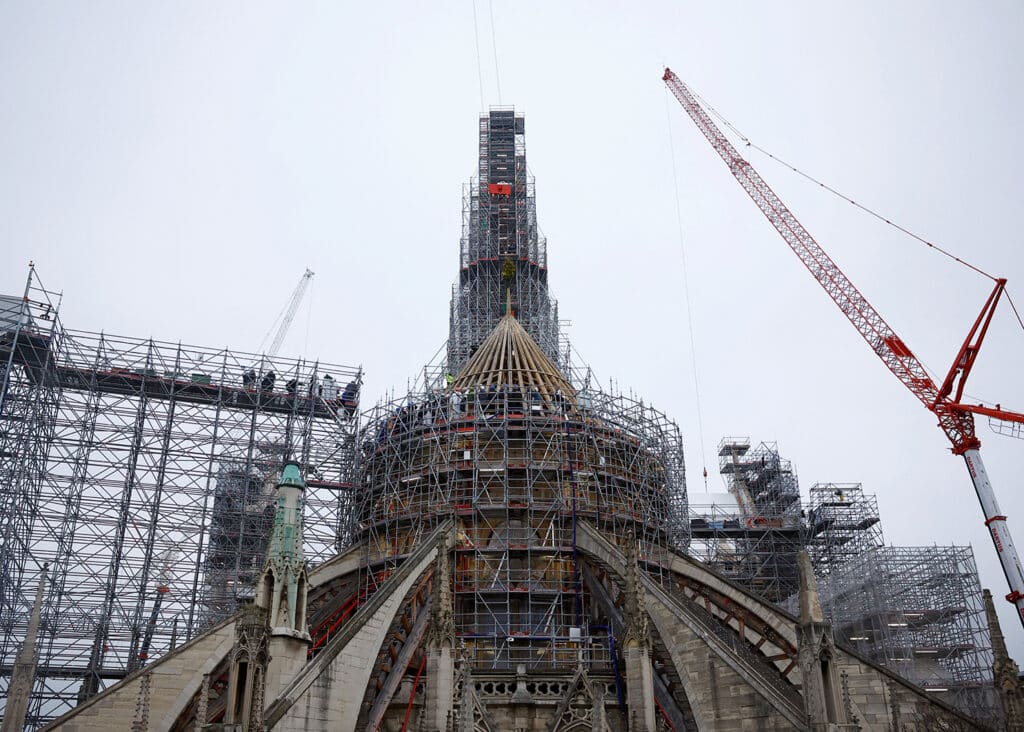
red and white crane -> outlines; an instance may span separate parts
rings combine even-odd
[[[964,387],[1005,286],[1006,279],[998,279],[941,386],[936,385],[919,360],[794,216],[748,161],[743,158],[705,111],[689,88],[667,67],[663,81],[754,202],[887,367],[938,419],[938,423],[952,444],[952,452],[963,457],[973,483],[1010,589],[1005,598],[1016,606],[1019,619],[1024,625],[1024,570],[980,455],[980,441],[975,433],[974,414],[1024,425],[1024,414],[983,406],[962,403]]]

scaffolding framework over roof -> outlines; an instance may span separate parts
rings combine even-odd
[[[828,576],[848,562],[857,560],[872,550],[884,545],[884,541],[876,496],[863,492],[861,484],[853,483],[816,483],[810,487],[807,512],[806,547],[816,574],[819,578]]]
[[[811,486],[807,515],[807,548],[818,579],[822,605],[838,640],[849,644],[867,657],[943,697],[972,716],[987,720],[996,706],[990,695],[992,656],[980,584],[971,547],[885,547],[876,496],[865,493],[859,483],[819,483]],[[795,597],[787,603],[792,611],[796,609]]]
[[[425,366],[422,381],[403,395],[384,399],[369,415],[362,445],[360,488],[363,496],[351,533],[364,550],[366,596],[442,518],[453,515],[458,525],[455,574],[456,625],[468,658],[479,668],[574,667],[581,642],[589,661],[609,656],[608,638],[597,640],[582,611],[583,592],[575,560],[575,522],[581,514],[596,521],[620,544],[636,541],[642,556],[652,557],[685,540],[685,482],[681,436],[675,423],[637,399],[597,387],[589,368],[574,364],[560,337],[557,308],[549,293],[546,243],[537,226],[534,182],[525,162],[525,120],[510,108],[494,108],[480,118],[478,174],[465,188],[458,280],[453,289],[445,363]]]
[[[549,358],[559,364],[559,337],[557,305],[549,295],[546,240],[538,230],[534,178],[528,171],[525,153],[525,120],[510,108],[495,108],[479,119],[479,163],[477,177],[464,187],[462,235],[460,244],[459,277],[451,296],[447,371],[453,375],[459,371],[510,306],[523,326]]]
[[[720,472],[726,479],[730,500],[703,501],[695,495],[687,509],[690,553],[726,576],[773,602],[781,602],[797,591],[796,555],[803,543],[800,496],[796,476],[790,462],[781,458],[775,443],[762,443],[752,449],[749,438],[726,437],[720,442],[718,451]]]
[[[574,668],[581,648],[590,668],[607,666],[610,650],[607,628],[590,627],[575,559],[575,520],[586,516],[621,546],[635,540],[641,556],[656,561],[678,542],[686,495],[680,430],[664,414],[626,395],[597,389],[591,381],[576,381],[564,398],[549,398],[532,386],[547,380],[547,369],[527,386],[481,386],[490,370],[483,368],[476,378],[464,373],[455,378],[455,389],[428,377],[438,386],[383,400],[369,413],[363,437],[359,485],[361,497],[351,534],[362,547],[363,597],[372,592],[440,521],[453,516],[457,526],[453,585],[457,634],[467,659],[479,669]]]
[[[681,435],[676,423],[635,396],[599,386],[588,366],[574,362],[548,289],[547,244],[537,225],[534,182],[526,166],[524,120],[506,107],[479,117],[479,172],[464,189],[458,280],[452,291],[449,338],[443,352],[405,394],[388,396],[358,417],[359,369],[69,330],[60,326],[58,300],[30,280],[26,298],[0,297],[0,484],[12,487],[0,499],[0,692],[4,694],[41,563],[49,561],[52,574],[40,636],[40,661],[28,722],[35,727],[230,614],[261,568],[273,514],[272,477],[285,459],[297,459],[306,473],[304,555],[315,564],[345,547],[359,547],[360,570],[311,602],[312,656],[443,520],[457,526],[451,566],[454,619],[460,653],[478,670],[506,671],[518,668],[574,670],[581,660],[593,671],[616,673],[614,639],[610,627],[591,625],[585,607],[595,591],[582,581],[576,553],[576,521],[582,516],[621,548],[631,544],[647,574],[668,580],[668,550],[684,551],[770,601],[782,603],[797,593],[796,552],[808,549],[820,581],[822,602],[840,640],[976,715],[988,714],[991,658],[976,568],[969,547],[884,547],[876,500],[855,484],[816,484],[804,520],[796,473],[774,444],[725,437],[717,451],[729,494],[688,502]]]
[[[971,547],[885,547],[876,498],[854,483],[819,483],[811,486],[804,519],[794,471],[788,461],[780,459],[774,443],[764,443],[753,449],[748,438],[724,438],[719,447],[720,464],[730,489],[728,494],[692,495],[686,508],[689,526],[689,553],[739,583],[797,612],[797,578],[790,572],[797,551],[807,549],[818,578],[823,607],[838,638],[875,661],[944,697],[967,713],[983,719],[990,718],[994,706],[991,691],[991,653],[979,581]]]
[[[58,298],[41,287],[33,273],[22,304],[25,316],[0,323],[0,482],[7,488],[0,498],[0,696],[4,694],[14,658],[25,631],[34,587],[42,564],[50,561],[52,581],[48,586],[39,638],[39,668],[28,716],[31,727],[43,723],[233,611],[236,590],[262,561],[268,505],[262,492],[264,480],[287,456],[301,461],[311,479],[306,510],[306,556],[317,562],[334,554],[347,516],[357,423],[334,387],[322,393],[323,376],[359,385],[360,369],[282,358],[270,360],[256,354],[68,330],[60,324]]]
[[[972,716],[989,720],[996,706],[991,696],[992,664],[991,647],[973,549],[965,546],[897,547],[875,547],[845,561],[818,583],[823,608],[838,638],[869,658],[943,698]]]

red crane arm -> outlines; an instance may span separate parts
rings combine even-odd
[[[974,413],[1024,424],[1024,415],[993,408],[961,404],[964,384],[973,366],[1006,280],[997,280],[996,287],[976,320],[940,389],[927,374],[922,364],[799,222],[754,169],[736,150],[700,105],[694,95],[672,71],[666,68],[663,80],[702,133],[726,163],[736,179],[870,346],[892,372],[939,419],[939,425],[953,444],[953,451],[964,458],[985,517],[985,525],[991,536],[1010,589],[1006,599],[1014,604],[1020,620],[1024,624],[1024,569],[980,456],[980,442],[974,432]]]
[[[802,225],[752,166],[738,152],[704,110],[688,87],[667,67],[662,79],[698,128],[725,162],[734,176],[757,206],[886,366],[925,406],[937,412],[941,426],[956,447],[975,440],[973,418],[969,413],[953,409],[936,410],[936,405],[944,401],[939,390],[920,362],[895,332]]]
[[[1001,409],[997,406],[996,408],[986,407],[980,404],[975,405],[958,403],[952,406],[953,409],[957,410],[985,416],[1004,421],[1020,424],[1024,424],[1024,414]]]
[[[952,366],[937,395],[937,400],[947,400],[955,389],[955,394],[951,401],[957,403],[961,401],[966,381],[975,361],[994,314],[997,303],[1005,288],[1006,279],[996,279],[996,285],[983,306],[982,310],[968,334]]]

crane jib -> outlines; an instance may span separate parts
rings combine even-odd
[[[939,418],[939,425],[953,445],[953,452],[964,457],[1010,590],[1006,599],[1016,605],[1019,617],[1024,625],[1024,574],[1004,515],[999,511],[995,495],[979,454],[980,442],[974,432],[973,412],[1024,424],[1024,414],[978,406],[960,405],[964,383],[980,347],[1005,282],[1000,279],[965,341],[940,391],[919,360],[789,210],[748,161],[743,159],[677,75],[666,67],[663,80],[691,119],[725,163],[744,190],[890,371]]]

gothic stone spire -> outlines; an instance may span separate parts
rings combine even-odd
[[[289,635],[307,640],[306,617],[307,580],[303,550],[303,515],[305,483],[301,476],[298,463],[290,462],[284,465],[277,487],[276,513],[256,603],[268,611],[268,622],[272,635]]]
[[[991,593],[987,588],[983,593],[993,653],[993,676],[994,684],[1003,707],[1007,729],[1024,729],[1024,689],[1019,676],[1019,668],[1009,655],[996,613]]]

